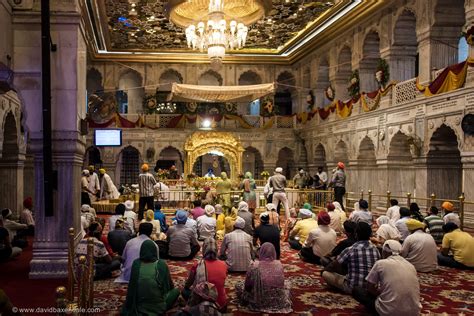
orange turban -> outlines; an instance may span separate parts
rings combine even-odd
[[[141,166],[141,170],[144,172],[148,171],[149,169],[149,165],[145,163]]]
[[[454,205],[450,202],[446,201],[442,203],[441,207],[448,211],[452,212],[454,209]]]
[[[345,166],[343,162],[338,162],[337,167],[340,169],[345,169]]]

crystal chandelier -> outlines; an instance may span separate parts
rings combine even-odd
[[[246,42],[248,30],[248,26],[263,17],[271,8],[271,0],[170,0],[165,8],[167,15],[172,22],[184,28],[188,47],[202,51],[207,50],[208,56],[212,64],[220,64],[225,55],[227,49],[233,50],[242,48]]]

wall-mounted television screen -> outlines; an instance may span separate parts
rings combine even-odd
[[[122,144],[122,130],[120,129],[96,129],[94,132],[94,136],[95,146],[121,146]]]

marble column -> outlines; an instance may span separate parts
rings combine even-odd
[[[464,220],[465,226],[474,227],[474,156],[471,151],[470,153],[461,153],[462,157],[461,160],[463,168],[462,171],[462,180],[461,189],[465,197],[465,201],[470,202],[465,204],[464,213]],[[474,142],[474,136],[469,136],[473,144]]]
[[[0,158],[0,177],[2,180],[0,183],[0,205],[4,208],[10,208],[15,216],[19,216],[19,212],[23,209],[23,176],[24,162],[25,158],[23,154],[18,156],[18,154],[14,156],[5,155],[5,157]]]
[[[393,46],[388,49],[381,51],[381,58],[385,58],[389,66],[390,76],[389,80],[404,81],[414,78],[416,73],[416,47],[401,47]]]

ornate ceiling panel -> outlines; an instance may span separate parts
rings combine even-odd
[[[131,15],[131,5],[128,0],[105,0],[105,13],[107,17],[108,35],[112,49],[125,50],[177,50],[187,49],[184,31],[181,27],[176,26],[167,19],[164,13],[165,0],[142,0],[138,1],[135,8],[136,15]],[[249,52],[253,50],[268,50],[276,52],[313,22],[334,6],[333,1],[297,1],[273,0],[273,7],[269,15],[250,26],[246,45],[242,52]]]

